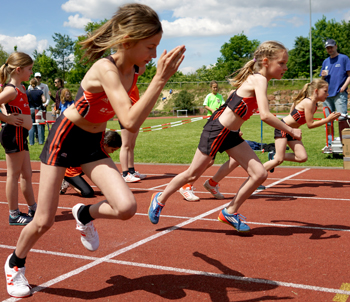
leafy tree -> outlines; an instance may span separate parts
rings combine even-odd
[[[226,75],[230,74],[235,71],[241,68],[248,61],[252,59],[252,56],[256,48],[259,46],[260,42],[256,39],[252,40],[248,40],[247,36],[242,33],[231,37],[228,43],[224,43],[220,51],[222,56],[218,60],[216,66],[226,73]]]
[[[0,66],[4,64],[6,61],[9,55],[7,52],[3,50],[3,47],[0,43]]]
[[[191,93],[186,90],[181,90],[180,92],[175,94],[174,99],[174,106],[183,109],[191,110],[193,108],[195,96]]]
[[[40,54],[35,50],[33,53],[34,59],[33,72],[40,72],[42,75],[42,81],[46,83],[50,83],[54,81],[52,80],[59,75],[59,69],[56,61],[52,58],[48,56],[47,55],[45,50]]]
[[[146,66],[146,69],[144,73],[139,77],[138,82],[141,83],[150,83],[155,75],[157,70],[155,63],[152,59]]]
[[[293,49],[289,51],[289,59],[287,65],[288,69],[283,78],[291,79],[289,78],[308,78],[310,69],[309,50],[309,39],[301,36],[296,38]]]
[[[56,61],[57,62],[61,72],[62,72],[62,78],[65,79],[65,77],[66,73],[70,70],[73,65],[71,58],[71,54],[72,55],[74,51],[73,47],[74,43],[71,38],[67,35],[63,35],[59,33],[54,33],[54,35],[52,36],[55,43],[55,47],[49,47],[49,51],[50,51],[52,56]]]
[[[225,80],[227,76],[244,66],[245,63],[251,59],[255,49],[259,46],[260,42],[257,40],[248,40],[247,36],[242,33],[230,38],[229,42],[223,44],[220,51],[221,55],[217,60],[216,65],[204,66],[196,70],[197,79],[200,81],[209,81],[214,80],[221,81]]]
[[[79,36],[77,40],[74,42],[73,49],[74,56],[73,65],[67,76],[67,80],[71,83],[80,83],[86,73],[90,68],[94,62],[87,62],[87,58],[82,58],[85,52],[80,44],[83,41],[87,38],[87,35],[100,27],[109,20],[105,19],[99,22],[90,22],[86,25],[84,29],[87,34],[83,36]],[[108,50],[104,56],[108,56],[112,52]]]
[[[311,31],[312,35],[312,52],[313,72],[315,76],[318,76],[322,63],[328,56],[328,54],[324,46],[325,41],[330,38],[334,39],[337,43],[338,47],[338,51],[347,55],[350,55],[350,41],[348,37],[350,36],[350,21],[346,22],[346,21],[337,22],[333,19],[328,21],[324,15],[320,20],[317,21]],[[309,51],[309,37],[297,37],[295,41],[294,47],[289,53],[288,71],[286,73],[284,78],[309,77],[310,69],[309,60],[310,56]]]

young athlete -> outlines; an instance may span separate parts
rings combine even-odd
[[[254,53],[254,59],[249,61],[232,80],[232,85],[238,88],[229,97],[225,104],[218,109],[211,117],[203,129],[198,148],[188,169],[174,178],[168,185],[163,193],[159,192],[153,194],[148,213],[149,219],[153,224],[157,224],[162,210],[168,198],[182,186],[187,183],[196,180],[204,171],[217,152],[226,151],[229,156],[236,160],[239,165],[246,170],[249,176],[239,189],[236,195],[227,207],[220,212],[218,219],[232,226],[240,232],[250,231],[249,227],[237,212],[242,204],[267,177],[267,172],[252,149],[241,137],[238,131],[244,122],[259,108],[260,116],[263,121],[269,125],[288,133],[297,139],[301,139],[301,130],[293,128],[283,123],[270,112],[267,96],[267,87],[269,80],[273,78],[280,79],[287,69],[288,53],[283,45],[274,41],[268,41],[261,44]]]
[[[71,187],[83,197],[88,198],[94,196],[94,192],[92,188],[86,181],[83,177],[84,173],[81,167],[71,167],[66,169],[65,175],[61,185],[60,194],[65,194],[69,186]],[[122,143],[120,135],[114,131],[106,131],[104,138],[103,147],[105,151],[109,154],[113,153],[121,147]]]
[[[311,83],[307,83],[294,99],[289,115],[283,118],[282,122],[293,128],[297,128],[306,123],[309,129],[315,128],[337,119],[340,115],[340,113],[331,113],[327,118],[317,121],[312,119],[317,109],[317,102],[324,102],[328,95],[328,83],[321,79],[314,79]],[[272,172],[275,167],[279,165],[284,161],[303,162],[307,161],[307,154],[304,146],[301,140],[296,140],[285,132],[275,128],[275,143],[276,153],[274,158],[264,163],[265,170]],[[286,149],[287,143],[294,153],[286,153]]]
[[[1,119],[7,123],[2,128],[0,134],[0,141],[5,150],[7,168],[6,193],[9,209],[9,225],[26,225],[32,221],[36,209],[36,205],[32,185],[32,173],[28,145],[28,131],[32,126],[32,121],[30,108],[25,89],[20,82],[28,81],[32,71],[33,61],[29,55],[21,52],[13,52],[0,69],[0,103],[8,114],[8,116],[1,114]],[[19,179],[21,190],[28,205],[28,215],[20,212],[18,206],[18,183]],[[17,122],[19,118],[22,122]]]
[[[210,83],[211,94],[210,92],[205,99],[203,104],[207,112],[207,116],[210,117],[219,107],[225,103],[222,95],[218,93],[219,89],[218,83],[213,79]],[[220,199],[224,199],[224,196],[220,193],[219,188],[219,181],[229,174],[233,169],[231,170],[231,166],[228,165],[229,160],[228,162],[221,166],[217,173],[213,178],[216,178],[217,182],[212,180],[211,185],[210,185],[208,180],[203,184],[205,189],[211,193],[215,198]],[[188,201],[198,201],[201,199],[194,194],[194,182],[186,184],[180,188],[179,193]],[[214,158],[209,164],[207,168],[211,167],[214,163]],[[215,182],[215,185],[212,184]]]
[[[156,50],[162,36],[162,27],[158,15],[148,6],[136,3],[123,5],[111,19],[87,37],[81,44],[86,51],[85,56],[91,61],[101,58],[93,64],[83,78],[74,104],[67,108],[53,125],[40,157],[42,162],[41,167],[38,206],[33,221],[22,230],[15,250],[8,258],[5,265],[8,293],[15,297],[24,297],[31,294],[28,282],[24,276],[26,256],[37,241],[53,225],[58,204],[60,186],[67,167],[81,166],[84,172],[100,189],[106,200],[90,205],[77,204],[73,207],[72,212],[77,224],[77,228],[81,233],[81,241],[87,250],[94,251],[99,247],[99,237],[92,221],[97,218],[128,220],[135,214],[137,205],[134,196],[113,162],[103,148],[103,137],[107,121],[116,115],[125,128],[133,132],[137,131],[151,111],[167,81],[177,70],[184,58],[185,46],[179,46],[168,52],[164,51],[158,60],[156,73],[147,90],[136,104],[132,107],[128,95],[136,83],[135,65],[143,67],[156,56]],[[115,53],[106,58],[102,58],[105,50],[116,49]]]
[[[121,131],[122,145],[120,151],[119,158],[122,170],[122,175],[124,180],[128,183],[137,182],[147,177],[147,175],[139,173],[138,171],[135,171],[134,162],[134,150],[136,142],[137,137],[139,133],[139,129],[134,133],[125,129],[121,123],[120,124]],[[133,90],[130,95],[130,100],[132,106],[139,100],[139,91],[137,86],[135,85]],[[142,75],[146,68],[144,67],[138,71],[138,75]]]

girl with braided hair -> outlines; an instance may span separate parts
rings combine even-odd
[[[214,112],[204,127],[199,144],[190,167],[185,171],[174,178],[168,185],[164,191],[153,194],[148,213],[150,221],[154,224],[158,223],[161,211],[169,197],[186,183],[192,182],[199,178],[218,151],[221,152],[225,151],[232,158],[248,173],[249,177],[241,186],[233,200],[220,213],[218,219],[234,227],[237,231],[242,232],[250,231],[249,226],[240,218],[244,217],[236,212],[243,203],[258,187],[267,177],[267,172],[255,153],[239,134],[239,130],[243,123],[259,108],[261,120],[266,123],[289,134],[296,139],[301,139],[301,130],[289,126],[281,121],[270,112],[267,96],[267,84],[272,78],[281,79],[287,68],[288,54],[286,48],[280,43],[273,41],[268,41],[261,44],[254,53],[254,58],[245,64],[231,81],[232,86],[236,87],[235,91],[231,92],[225,104]]]
[[[328,83],[322,79],[314,79],[311,83],[307,83],[294,99],[290,110],[290,114],[282,119],[282,122],[293,128],[298,128],[305,123],[309,129],[315,128],[323,125],[336,119],[340,116],[340,113],[332,112],[327,118],[316,121],[313,118],[317,108],[317,102],[324,102],[328,95]],[[264,166],[267,171],[273,172],[274,168],[279,165],[285,160],[295,162],[303,162],[307,161],[307,154],[304,146],[301,140],[297,140],[284,131],[275,128],[275,143],[276,153],[274,158],[264,163]],[[286,153],[286,148],[287,144],[293,151],[293,153]]]

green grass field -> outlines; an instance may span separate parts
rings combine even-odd
[[[140,133],[136,142],[135,155],[135,163],[155,163],[190,164],[196,150],[202,130],[206,119],[179,126],[155,131]],[[335,156],[331,154],[323,154],[321,150],[326,144],[325,126],[313,129],[308,129],[304,124],[302,127],[302,140],[308,154],[308,161],[302,164],[290,162],[285,162],[281,165],[288,166],[308,166],[331,167],[343,167],[343,162],[342,155]],[[244,139],[254,141],[260,143],[261,139],[261,121],[259,116],[252,116],[248,121],[244,123],[242,130]],[[181,120],[187,118],[162,118],[160,119],[147,119],[142,126],[143,127],[158,125]],[[273,128],[263,123],[263,143],[273,143]],[[31,160],[38,161],[42,146],[36,144],[30,147],[30,154]],[[215,164],[223,164],[227,159],[226,153],[222,154],[218,153]],[[109,121],[107,127],[110,129],[119,129],[119,125],[117,121]],[[267,153],[256,152],[262,162],[267,161]],[[117,151],[111,156],[115,162],[119,162],[119,152]],[[2,148],[0,155],[0,160],[5,160],[5,155]],[[338,136],[337,122],[335,122],[335,136]],[[323,117],[323,114],[316,114],[315,117]]]

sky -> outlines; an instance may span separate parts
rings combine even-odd
[[[158,48],[158,56],[165,49],[169,51],[178,45],[184,44],[186,48],[185,58],[179,69],[184,73],[190,73],[201,67],[214,65],[221,55],[220,50],[222,45],[227,42],[233,35],[244,33],[251,40],[256,39],[261,42],[268,40],[275,40],[281,42],[290,50],[294,47],[295,38],[299,36],[308,37],[310,25],[310,2],[311,4],[311,22],[312,26],[324,16],[329,20],[333,19],[337,22],[350,20],[350,0],[245,0],[142,0],[133,2],[149,5],[159,14],[163,29],[163,37]],[[17,44],[17,51],[22,51],[31,55],[35,49],[40,53],[50,46],[55,46],[52,36],[56,33],[68,35],[74,40],[84,33],[84,26],[89,22],[97,22],[106,18],[110,19],[120,6],[131,1],[115,0],[33,0],[29,1],[21,0],[6,1],[0,0],[0,43],[6,52],[11,53]]]

